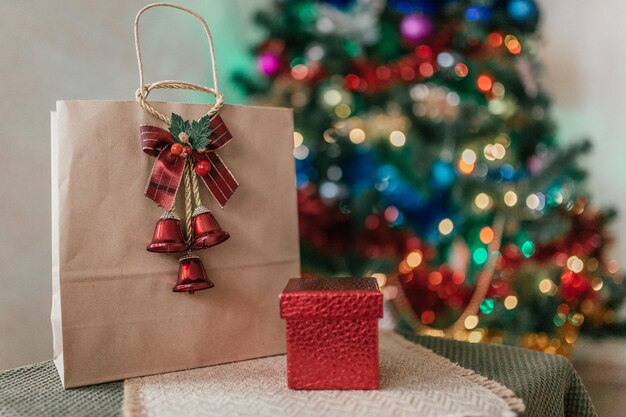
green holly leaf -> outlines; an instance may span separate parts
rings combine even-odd
[[[169,131],[173,137],[175,141],[182,144],[178,137],[180,133],[184,132],[190,135],[190,130],[191,128],[188,121],[185,121],[179,114],[172,113],[171,119],[171,123],[169,129]]]
[[[200,137],[204,137],[208,138],[212,131],[210,127],[210,118],[208,115],[204,115],[198,122],[200,130]]]
[[[199,122],[194,120],[195,121],[191,121],[190,130],[189,129],[190,142],[193,146],[194,144],[197,140],[200,135],[200,131]]]
[[[190,137],[190,143],[193,149],[198,149],[206,147],[210,142],[209,137],[212,131],[210,127],[210,119],[207,114],[197,121],[192,121],[191,124],[190,129],[188,133]]]
[[[210,141],[207,136],[202,138],[198,139],[194,142],[194,149],[199,149],[207,147],[210,143]]]

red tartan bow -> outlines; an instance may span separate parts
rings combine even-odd
[[[140,134],[143,151],[147,154],[157,158],[153,166],[144,194],[168,210],[172,208],[183,174],[186,158],[175,155],[171,152],[171,146],[175,143],[169,131],[150,125],[140,125]],[[206,175],[200,177],[222,209],[239,185],[230,171],[215,151],[219,149],[231,140],[232,136],[220,116],[216,115],[210,122],[211,134],[209,135],[210,143],[206,148],[206,152],[202,153],[195,151],[187,158],[191,158],[194,164],[200,161],[204,160],[210,163],[212,170]]]

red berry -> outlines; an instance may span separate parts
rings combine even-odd
[[[183,148],[181,144],[176,143],[171,146],[171,153],[175,155],[179,155],[183,152]]]
[[[188,146],[185,146],[183,149],[183,151],[187,154],[191,154],[192,152],[192,148]]]
[[[207,161],[203,160],[197,163],[195,169],[197,174],[201,176],[205,176],[209,173],[211,169],[211,165]]]

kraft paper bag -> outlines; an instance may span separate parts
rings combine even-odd
[[[293,146],[292,112],[288,109],[225,105],[219,113],[234,138],[218,152],[238,181],[240,186],[222,211],[206,189],[201,189],[204,201],[231,237],[222,244],[198,252],[214,288],[190,294],[171,292],[178,273],[178,256],[152,253],[145,251],[162,210],[143,194],[154,158],[142,153],[139,138],[139,124],[160,124],[135,102],[103,101],[59,101],[52,117],[53,304],[52,313],[55,361],[65,388],[284,353],[285,349],[284,324],[279,316],[278,295],[290,277],[298,276],[300,272]],[[207,112],[207,105],[159,103],[157,107],[164,113],[176,113],[195,120]]]
[[[190,9],[167,3],[154,3],[140,10],[135,21],[135,38],[140,82],[135,101],[58,101],[52,116],[52,251],[53,299],[51,316],[54,340],[54,360],[65,388],[279,354],[285,352],[285,330],[279,314],[278,296],[288,279],[300,273],[292,113],[291,109],[227,105],[219,88],[211,34],[205,21]],[[195,178],[194,161],[205,156],[222,179],[227,177],[219,159],[229,168],[239,185],[225,205],[218,192],[213,196],[198,178],[201,203],[212,210],[219,224],[231,237],[219,245],[192,252],[199,256],[213,287],[192,294],[172,292],[177,279],[180,254],[149,253],[146,249],[164,209],[145,196],[147,182],[156,159],[143,153],[139,126],[145,124],[167,130],[172,112],[187,120],[197,120],[204,116],[221,117],[233,138],[215,152],[219,158],[197,151],[180,166],[190,167],[186,179]],[[141,14],[152,7],[170,7],[184,11],[197,18],[205,29],[212,59],[213,87],[207,87],[173,79],[145,84],[137,26]],[[147,103],[150,91],[164,88],[202,91],[215,96],[216,104]],[[174,205],[184,228],[198,195],[181,185]],[[213,146],[228,141],[217,117]],[[172,182],[164,181],[156,190],[168,190]],[[183,160],[167,153],[176,166]],[[153,139],[149,138],[146,147],[153,149]]]

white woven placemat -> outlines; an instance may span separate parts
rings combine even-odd
[[[286,360],[284,355],[178,372],[125,380],[124,411],[127,417],[148,416],[152,417],[213,416],[225,417],[236,416],[274,417],[287,416],[308,417],[319,416],[332,417],[361,416],[480,417],[511,417],[524,410],[524,403],[507,388],[450,361],[421,346],[414,344],[391,332],[380,331],[380,367],[381,389],[376,391],[296,391],[288,389],[286,383]]]

